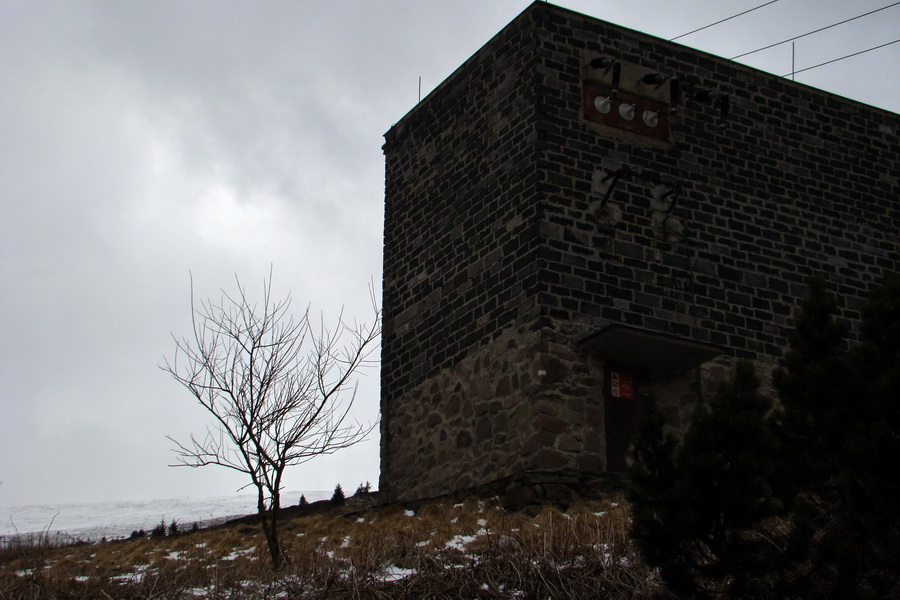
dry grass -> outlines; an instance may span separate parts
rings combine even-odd
[[[627,515],[624,505],[608,502],[585,502],[564,512],[548,506],[536,514],[506,511],[497,502],[469,499],[460,503],[436,501],[412,511],[400,506],[388,506],[350,515],[315,514],[284,521],[281,533],[286,555],[286,566],[275,574],[269,568],[263,536],[257,526],[242,524],[164,538],[55,547],[10,548],[0,552],[0,598],[43,599],[109,598],[143,600],[162,598],[283,599],[485,598],[536,599],[552,598],[591,599],[650,598],[659,588],[658,579],[638,559],[627,537]]]

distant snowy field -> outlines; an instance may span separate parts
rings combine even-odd
[[[107,502],[7,507],[0,507],[0,537],[48,532],[52,536],[86,541],[129,536],[132,531],[143,529],[148,532],[163,521],[168,525],[174,520],[183,528],[190,528],[192,523],[209,524],[224,520],[229,517],[241,516],[256,513],[256,497],[247,493],[219,497],[170,499],[135,502]],[[303,494],[310,503],[332,497],[332,492],[318,491],[300,492],[283,492],[283,506],[295,505]]]

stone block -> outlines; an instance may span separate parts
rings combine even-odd
[[[534,419],[534,425],[538,430],[547,432],[556,435],[566,432],[572,426],[572,421],[544,414],[537,414]]]
[[[537,451],[533,460],[535,468],[544,469],[560,469],[568,466],[572,466],[573,461],[571,456],[553,448],[544,447]]]
[[[477,423],[475,427],[475,443],[481,443],[490,438],[492,434],[493,428],[492,420],[489,418],[482,418]]]
[[[554,437],[544,432],[540,432],[532,435],[521,444],[521,455],[527,456],[553,443]]]
[[[463,430],[458,433],[456,437],[456,445],[457,449],[462,449],[467,448],[472,445],[473,439],[471,433],[468,431]]]

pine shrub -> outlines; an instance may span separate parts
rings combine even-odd
[[[340,484],[337,484],[330,500],[331,506],[339,506],[344,504],[346,499],[344,493]]]
[[[884,462],[900,451],[900,276],[888,275],[863,309],[860,330],[861,343],[849,348],[844,338],[850,327],[834,318],[838,304],[821,279],[811,281],[809,298],[803,303],[785,360],[785,367],[774,375],[783,408],[780,431],[785,445],[785,460],[790,465],[796,489],[784,498],[791,506],[796,535],[795,554],[806,562],[796,585],[805,597],[878,598],[900,596],[900,476]]]
[[[781,513],[781,506],[774,496],[770,483],[778,468],[778,452],[770,419],[771,402],[759,393],[759,381],[750,362],[740,361],[732,378],[708,404],[697,408],[683,442],[678,445],[663,433],[663,419],[649,402],[640,421],[636,445],[635,463],[630,471],[633,514],[632,536],[644,559],[650,566],[659,568],[662,578],[676,595],[696,598],[729,597],[759,597],[773,588],[771,575],[778,562],[777,542],[773,543],[765,525]]]
[[[160,538],[165,537],[166,531],[166,524],[163,518],[161,522],[156,525],[150,533],[151,538]]]

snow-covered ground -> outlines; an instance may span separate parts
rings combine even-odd
[[[189,528],[193,522],[205,523],[219,521],[229,517],[250,514],[256,512],[256,500],[254,495],[244,493],[218,497],[165,499],[134,502],[110,502],[4,507],[0,507],[0,537],[33,534],[47,532],[54,536],[67,536],[80,540],[97,540],[101,538],[127,537],[133,531],[141,529],[149,531],[163,521],[168,525],[174,520],[183,528]],[[302,493],[309,502],[331,498],[332,492],[319,491],[283,492],[283,505],[297,504]]]

